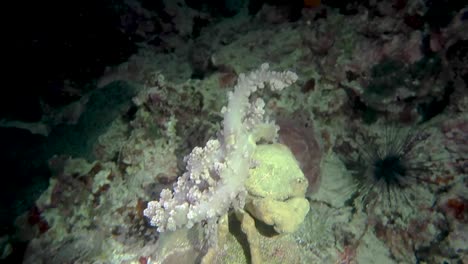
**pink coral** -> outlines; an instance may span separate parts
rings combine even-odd
[[[280,142],[288,146],[293,153],[309,183],[308,192],[310,193],[318,190],[320,183],[320,163],[322,155],[321,148],[315,136],[315,132],[312,123],[304,124],[304,122],[291,120],[291,119],[282,118],[277,120],[277,122],[280,127],[279,135],[280,139]]]

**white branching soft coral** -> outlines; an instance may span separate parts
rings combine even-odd
[[[175,230],[182,227],[190,228],[195,224],[205,220],[209,223],[216,222],[216,219],[223,215],[231,208],[243,208],[246,194],[244,184],[249,174],[249,169],[251,165],[251,157],[255,149],[257,140],[275,141],[278,129],[275,124],[266,120],[264,108],[265,104],[261,98],[251,102],[249,98],[251,94],[267,85],[273,91],[279,91],[295,82],[298,78],[295,73],[288,71],[282,72],[270,71],[267,64],[263,64],[259,69],[248,74],[241,74],[233,92],[229,93],[229,104],[221,111],[224,115],[223,130],[221,138],[208,141],[203,148],[197,147],[185,158],[186,166],[186,171],[174,185],[173,191],[166,189],[161,192],[159,201],[150,201],[144,215],[151,219],[151,224],[158,227],[158,231]]]

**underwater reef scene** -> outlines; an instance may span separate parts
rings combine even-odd
[[[108,46],[121,57],[113,61],[102,57],[93,64],[94,69],[57,74],[59,81],[48,81],[48,92],[37,96],[41,111],[39,115],[28,120],[2,110],[0,118],[1,133],[10,135],[3,150],[16,149],[3,156],[36,165],[46,174],[24,168],[30,186],[21,192],[12,187],[1,196],[14,192],[23,205],[2,205],[2,226],[0,237],[0,260],[6,263],[46,264],[67,263],[203,264],[316,263],[344,264],[441,263],[468,263],[468,5],[452,1],[380,0],[357,1],[200,0],[102,1],[120,40],[114,44],[102,42],[103,50]],[[19,134],[32,142],[19,144]],[[95,38],[111,38],[106,34],[96,33]]]

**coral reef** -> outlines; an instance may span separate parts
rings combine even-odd
[[[188,4],[166,1],[166,9],[157,14],[148,11],[150,3],[125,5],[132,11],[122,18],[122,29],[141,39],[140,50],[125,63],[107,70],[89,99],[62,113],[51,113],[50,120],[79,119],[73,136],[85,137],[81,123],[87,121],[97,129],[86,142],[65,144],[64,149],[76,147],[80,156],[56,155],[48,161],[52,176],[48,188],[36,202],[34,208],[17,219],[18,230],[14,237],[0,238],[5,255],[12,254],[10,241],[29,241],[23,263],[262,263],[462,263],[468,260],[467,235],[468,204],[467,175],[468,168],[467,73],[467,10],[446,1],[444,23],[434,18],[436,2],[409,1],[327,1],[315,6],[317,1],[305,1],[299,15],[287,5],[265,5],[249,15],[246,9],[231,18],[216,19],[212,12],[191,8]],[[411,181],[405,182],[400,176],[409,169],[408,163],[414,164]],[[98,116],[99,105],[111,108],[107,116]],[[406,129],[416,129],[418,137],[404,137]],[[377,172],[382,181],[376,180],[376,168],[391,169],[393,173]],[[31,130],[47,134],[40,125]],[[271,65],[254,68],[267,60]],[[155,38],[154,32],[164,32]]]

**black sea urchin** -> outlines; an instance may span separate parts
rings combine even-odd
[[[373,205],[379,201],[384,207],[393,209],[402,203],[411,203],[412,189],[419,182],[424,182],[425,174],[429,172],[424,165],[424,159],[420,157],[422,153],[415,147],[421,142],[427,139],[428,135],[421,130],[398,128],[394,126],[386,128],[375,136],[370,136],[362,135],[354,140],[358,145],[357,154],[354,158],[350,158],[351,155],[343,159],[347,168],[352,174],[357,181],[358,191],[353,197],[361,200],[366,205]]]

